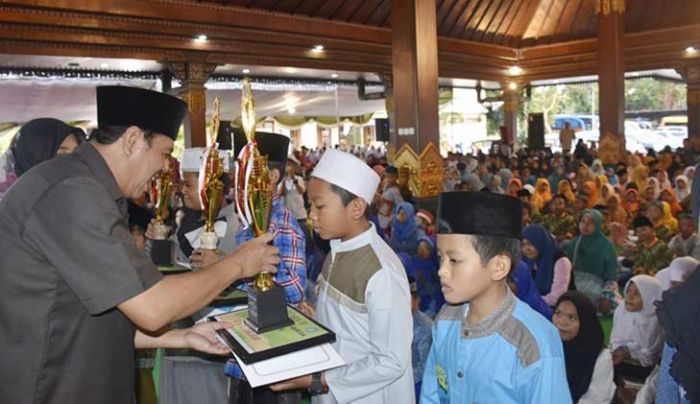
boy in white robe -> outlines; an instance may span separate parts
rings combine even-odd
[[[311,204],[310,215],[314,229],[322,238],[331,240],[331,248],[319,277],[318,296],[315,318],[336,333],[336,342],[332,345],[346,362],[346,366],[305,376],[272,386],[277,391],[307,387],[313,396],[312,403],[395,403],[410,404],[415,402],[413,378],[411,365],[412,323],[411,300],[407,278],[400,260],[379,235],[367,216],[367,209],[379,184],[379,176],[362,161],[348,153],[330,149],[325,153],[312,173],[307,189]]]

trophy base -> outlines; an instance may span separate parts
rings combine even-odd
[[[169,240],[162,240],[154,239],[152,241],[150,255],[152,262],[156,265],[163,266],[167,266],[172,264],[172,242]]]
[[[293,322],[288,316],[286,301],[286,296],[283,288],[276,284],[274,287],[266,291],[260,291],[252,287],[248,288],[248,307],[249,315],[245,322],[247,326],[257,333],[262,333],[293,324]]]

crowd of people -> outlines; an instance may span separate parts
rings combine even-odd
[[[451,323],[465,313],[454,312],[466,295],[471,303],[466,320],[476,315],[480,296],[456,293],[446,266],[459,264],[446,245],[445,234],[469,235],[485,270],[500,274],[491,262],[505,253],[499,250],[488,256],[488,244],[481,237],[517,237],[517,253],[507,254],[509,261],[497,281],[509,285],[500,306],[476,325],[464,323],[462,333],[487,336],[489,331],[509,332],[488,323],[509,309],[534,337],[541,351],[535,358],[517,349],[522,368],[535,368],[554,388],[525,394],[526,385],[512,388],[536,401],[555,391],[578,403],[635,402],[690,402],[700,399],[698,392],[694,325],[697,307],[684,305],[699,298],[683,284],[699,278],[694,272],[700,261],[700,240],[697,233],[699,196],[691,192],[695,174],[696,154],[688,140],[683,148],[639,155],[630,153],[614,165],[603,165],[596,149],[579,142],[571,154],[523,150],[507,156],[499,153],[468,155],[449,154],[444,162],[444,193],[489,195],[456,200],[454,212],[445,211],[448,202],[443,193],[438,212],[427,210],[410,190],[400,169],[389,164],[382,149],[361,147],[289,150],[289,139],[277,134],[257,133],[260,152],[269,157],[270,178],[274,193],[270,227],[280,259],[274,278],[285,290],[287,302],[331,327],[353,352],[340,352],[345,358],[363,357],[344,369],[325,372],[322,384],[340,402],[385,394],[436,403],[444,396],[461,399],[480,397],[478,392],[447,388],[454,378],[440,363],[453,343]],[[175,171],[177,193],[167,223],[176,252],[174,261],[197,270],[217,264],[254,236],[251,230],[242,228],[233,209],[235,162],[242,138],[234,139],[235,151],[221,151],[231,162],[221,179],[227,192],[215,225],[220,241],[217,251],[202,249],[199,240],[203,223],[197,178],[205,148],[187,148],[181,161],[168,157]],[[0,199],[28,170],[96,138],[56,120],[47,118],[25,123],[1,160]],[[234,361],[206,361],[211,371],[181,374],[172,368],[168,375],[189,379],[187,391],[161,391],[161,396],[200,398],[204,395],[234,402],[270,395],[270,400],[300,400],[299,387],[307,388],[312,379],[281,383],[262,393],[249,387]],[[129,228],[138,249],[149,252],[154,235],[152,205],[143,189],[129,199]],[[499,223],[498,210],[478,207],[494,197],[492,205],[506,207],[519,198],[517,234],[513,223]],[[500,366],[483,363],[462,364],[455,358],[457,383],[480,379],[475,366]],[[474,343],[469,354],[481,361],[502,361],[505,354]],[[401,344],[410,335],[412,377],[404,377]],[[336,307],[328,288],[355,298]],[[547,323],[559,332],[556,344],[548,342]],[[469,209],[484,213],[465,224],[463,217]],[[364,245],[373,246],[376,263],[367,261]],[[536,318],[519,306],[521,301],[540,316]],[[339,277],[344,265],[355,279]],[[208,379],[199,390],[191,381]],[[534,377],[533,370],[519,375],[525,380]],[[246,288],[245,279],[234,286]],[[240,381],[230,386],[227,377]],[[357,265],[341,259],[350,256]],[[342,167],[356,170],[351,176]],[[404,391],[413,379],[410,394]]]

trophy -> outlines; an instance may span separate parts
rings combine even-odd
[[[268,229],[272,205],[273,188],[270,182],[267,156],[260,155],[255,139],[255,108],[250,79],[246,77],[243,82],[241,98],[241,121],[248,143],[241,151],[237,159],[237,169],[235,182],[236,194],[235,202],[238,214],[244,227],[252,227],[256,237],[265,234]],[[248,309],[249,315],[245,322],[257,334],[292,324],[287,312],[286,297],[284,289],[273,281],[272,274],[268,272],[263,272],[257,275],[253,283],[248,289]]]
[[[164,223],[168,213],[169,205],[173,191],[173,178],[171,166],[168,161],[167,170],[158,173],[152,180],[150,196],[155,205],[154,206],[156,218],[156,223],[154,227],[154,237],[152,241],[150,254],[153,264],[166,266],[171,265],[172,255],[172,243],[169,239],[169,227]]]
[[[201,206],[205,216],[205,227],[200,237],[200,248],[210,250],[216,250],[218,243],[218,237],[215,231],[214,225],[221,206],[224,189],[224,185],[220,177],[224,174],[223,159],[219,157],[218,146],[216,139],[218,133],[220,110],[220,101],[217,96],[214,101],[214,111],[212,119],[212,137],[210,142],[210,146],[206,149],[199,175],[199,193]]]

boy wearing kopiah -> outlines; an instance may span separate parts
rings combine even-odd
[[[335,332],[337,340],[333,345],[347,365],[323,373],[305,376],[275,385],[272,389],[308,388],[313,395],[313,403],[392,403],[411,404],[415,402],[411,362],[412,326],[411,299],[406,275],[399,258],[382,239],[367,218],[366,211],[379,183],[378,175],[363,162],[350,154],[335,150],[327,150],[317,165],[308,184],[308,198],[311,203],[310,216],[315,231],[324,239],[330,239],[331,250],[324,263],[318,282],[318,297],[315,319]]]
[[[568,387],[562,345],[557,331],[546,319],[515,297],[506,284],[509,274],[520,258],[522,202],[512,197],[483,192],[449,192],[440,194],[437,224],[437,245],[441,260],[439,274],[445,299],[451,305],[445,305],[437,317],[433,331],[433,344],[425,366],[420,403],[456,403],[479,402],[518,403],[571,403]]]

